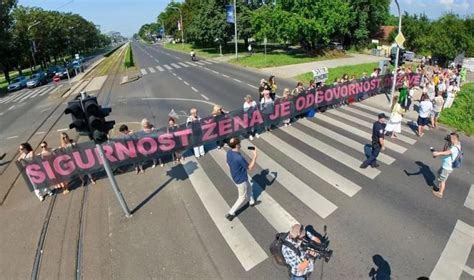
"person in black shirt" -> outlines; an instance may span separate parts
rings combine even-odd
[[[378,155],[381,150],[385,150],[384,140],[385,128],[386,125],[385,122],[386,117],[384,113],[378,114],[378,121],[374,122],[373,126],[372,137],[372,151],[370,157],[361,164],[360,168],[366,169],[369,165],[374,168],[379,167],[376,160]]]

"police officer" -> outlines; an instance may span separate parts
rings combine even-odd
[[[380,113],[378,116],[378,121],[374,122],[373,126],[372,137],[372,151],[370,157],[361,164],[360,168],[366,169],[369,165],[374,168],[379,166],[376,161],[378,155],[381,150],[385,150],[384,140],[385,128],[386,125],[385,122],[386,117],[384,113]]]

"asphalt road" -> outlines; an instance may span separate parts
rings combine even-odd
[[[432,279],[470,279],[474,262],[472,228],[474,222],[471,187],[474,183],[473,162],[474,142],[472,138],[462,137],[465,159],[463,167],[450,176],[444,199],[440,200],[432,196],[430,187],[440,163],[429,154],[429,146],[441,147],[446,130],[432,130],[419,139],[405,125],[404,138],[396,139],[386,152],[379,168],[362,171],[357,167],[364,157],[363,146],[371,141],[366,137],[374,118],[369,118],[378,108],[351,106],[319,114],[313,119],[300,121],[290,127],[277,129],[253,141],[260,153],[257,169],[252,172],[254,191],[262,202],[258,207],[245,209],[231,224],[222,217],[238,195],[222,160],[226,153],[208,145],[206,157],[196,160],[188,151],[185,164],[178,166],[168,163],[163,167],[147,168],[145,174],[125,173],[115,177],[134,216],[128,220],[124,217],[106,179],[99,180],[97,185],[88,187],[83,239],[82,276],[86,279],[286,279],[286,271],[272,262],[268,247],[277,231],[284,230],[295,220],[314,227],[320,233],[326,224],[334,254],[329,264],[318,261],[312,279],[370,279],[370,271],[377,272],[374,279],[412,279],[433,275]],[[190,108],[196,107],[202,116],[208,116],[214,103],[220,104],[227,110],[238,109],[247,93],[257,97],[257,85],[262,75],[254,71],[203,59],[193,64],[188,56],[155,46],[133,43],[135,59],[143,76],[136,82],[120,85],[121,78],[107,81],[98,99],[113,106],[112,116],[119,124],[126,123],[136,130],[141,118],[147,118],[158,127],[166,126],[171,109],[183,123]],[[9,226],[1,228],[0,269],[8,279],[29,277],[37,241],[49,199],[41,203],[19,183],[1,208],[0,223]],[[65,210],[55,212],[43,257],[40,276],[46,279],[63,279],[73,277],[77,213],[84,188],[78,188],[66,196],[58,195],[55,207]],[[294,82],[277,78],[280,93],[284,87],[293,87]],[[69,121],[65,119],[56,127],[62,127]],[[25,259],[21,264],[14,263],[17,258]],[[9,253],[18,258],[5,257]],[[440,276],[443,271],[450,274]]]

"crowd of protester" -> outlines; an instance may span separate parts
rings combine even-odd
[[[437,127],[437,120],[444,109],[451,107],[460,89],[461,77],[459,68],[443,69],[437,66],[425,66],[423,63],[416,67],[410,66],[397,68],[398,74],[405,77],[402,84],[392,98],[391,107],[391,114],[385,130],[394,139],[401,131],[401,125],[404,114],[409,110],[416,109],[419,115],[417,122],[417,136],[423,136],[425,126]],[[279,88],[276,78],[272,75],[267,80],[261,79],[256,100],[250,95],[245,95],[242,107],[244,111],[260,109],[263,115],[273,114],[275,101],[278,98],[289,100],[316,88],[324,86],[324,82],[317,82],[310,80],[306,88],[301,80],[297,82],[294,88],[280,88],[282,95],[278,95]],[[41,142],[39,155],[46,160],[57,149],[67,150],[75,147],[75,143],[64,131],[60,136],[59,147],[55,149],[50,148],[46,142]],[[65,182],[58,184],[51,189],[35,189],[35,193],[42,202],[46,196],[51,195],[56,191],[61,191],[65,195],[70,191],[70,183]],[[23,142],[19,147],[20,154],[18,161],[32,158],[34,154],[31,145]],[[191,108],[185,124],[189,127],[198,126],[201,119],[196,108]],[[210,113],[216,122],[228,114],[220,105],[215,105]],[[148,119],[142,119],[140,133],[147,134],[155,132],[156,128]],[[354,75],[344,74],[340,78],[336,78],[331,85],[336,85],[353,82],[358,78]],[[378,77],[383,74],[381,68],[374,68],[369,76],[365,71],[358,79],[365,79]],[[421,74],[421,81],[419,85],[411,85],[406,74],[412,73]],[[180,164],[184,161],[183,151],[171,153],[171,161],[175,164]],[[129,129],[125,124],[118,127],[122,137],[133,137],[136,133]],[[173,132],[178,129],[178,125],[173,117],[168,117],[167,133]],[[193,148],[194,156],[198,159],[205,155],[205,147],[201,145]],[[250,141],[260,137],[261,132],[253,128],[246,134]],[[78,179],[85,185],[89,180],[92,184],[96,183],[92,175],[88,174]],[[152,169],[159,165],[164,167],[164,160],[158,157],[152,160]],[[134,168],[137,174],[145,172],[144,163],[134,164]],[[347,105],[355,101],[352,96],[338,104],[332,105],[334,107]],[[421,97],[415,107],[415,90],[421,91]],[[293,119],[285,119],[282,124],[287,127],[301,115]],[[227,144],[227,140],[220,140],[216,144],[218,150]],[[265,125],[263,129],[269,132],[274,128],[270,125]],[[120,168],[115,171],[121,172]]]

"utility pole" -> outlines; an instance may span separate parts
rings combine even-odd
[[[184,27],[183,23],[182,12],[180,8],[172,6],[171,8],[178,10],[180,14],[180,22],[182,42],[182,47],[184,51]]]
[[[31,43],[31,49],[33,61],[33,69],[37,68],[36,67],[35,55],[36,47],[34,42],[34,38],[32,38]],[[30,29],[35,26],[41,23],[39,22],[41,21],[37,21],[30,25],[29,25],[27,29],[27,33],[29,34]]]
[[[389,103],[391,108],[392,105],[393,97],[395,92],[397,76],[397,72],[399,57],[399,53],[400,47],[397,43],[397,46],[395,60],[395,71],[393,75],[393,79],[392,86]],[[396,5],[398,10],[399,17],[398,34],[399,35],[401,34],[402,20],[402,18],[399,5],[398,0],[395,0]]]
[[[237,15],[236,4],[236,0],[234,0],[234,31],[235,51],[235,56],[237,60],[238,58],[238,44],[237,39],[238,41],[237,30]]]

